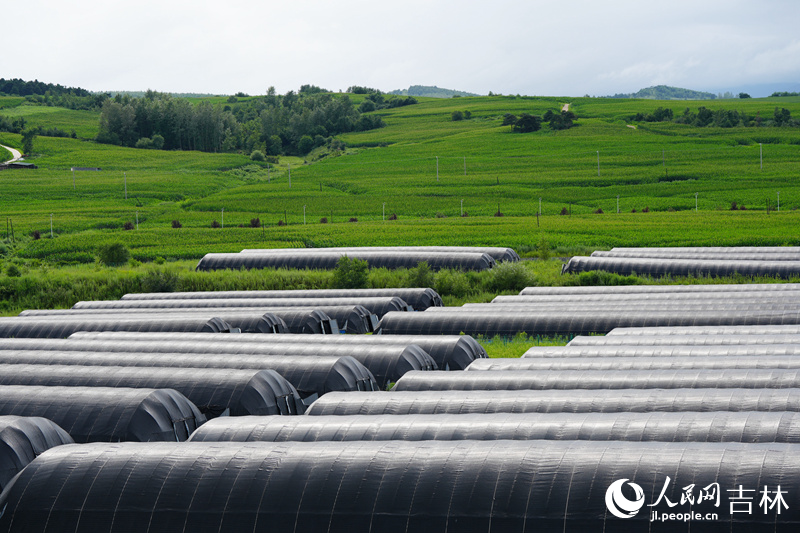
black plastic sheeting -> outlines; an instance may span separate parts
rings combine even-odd
[[[598,440],[688,442],[773,442],[800,443],[800,412],[738,412],[556,413],[504,413],[447,415],[414,414],[410,415],[261,417],[224,417],[213,420],[200,427],[191,437],[190,441],[261,441],[266,442],[369,441],[392,440],[418,441],[427,440]]]
[[[736,357],[749,357],[754,358],[780,356],[800,357],[800,344],[742,344],[740,345],[696,345],[692,346],[682,345],[630,346],[611,345],[601,346],[597,345],[575,346],[535,346],[530,348],[523,354],[521,358],[579,358],[612,357],[628,358],[635,357],[681,358],[694,357],[715,357],[719,358]]]
[[[0,363],[9,364],[60,365],[131,367],[149,367],[153,368],[174,367],[188,369],[230,369],[256,371],[267,370],[276,376],[281,376],[280,382],[283,386],[275,390],[285,389],[277,396],[282,397],[291,392],[292,398],[286,411],[281,406],[281,414],[296,414],[293,405],[299,403],[298,395],[303,398],[335,391],[377,390],[378,384],[370,371],[350,356],[318,357],[240,353],[234,353],[221,351],[195,352],[188,351],[171,353],[167,352],[139,350],[140,346],[132,343],[118,345],[119,349],[106,352],[93,350],[91,343],[81,344],[77,341],[60,349],[53,346],[53,350],[36,348],[34,343],[29,344],[30,350],[9,350],[6,345],[0,344]]]
[[[701,284],[679,285],[630,285],[608,286],[567,286],[545,287],[527,287],[520,292],[521,296],[574,295],[603,294],[603,295],[618,294],[689,293],[740,292],[773,292],[778,293],[786,291],[800,291],[800,284],[794,283],[764,283],[760,284]]]
[[[100,313],[106,316],[123,315],[129,315],[133,316],[144,315],[168,314],[172,316],[198,316],[210,314],[218,316],[233,317],[241,319],[253,315],[274,316],[286,330],[281,333],[325,335],[340,334],[340,327],[338,321],[323,310],[303,307],[263,308],[249,308],[243,307],[241,308],[139,308],[101,309],[74,309],[69,311],[76,313],[96,314]],[[259,331],[252,331],[240,330],[244,333],[259,333]],[[340,308],[327,308],[336,310]]]
[[[777,443],[690,443],[598,441],[450,441],[392,442],[109,444],[70,445],[53,448],[29,464],[0,498],[0,530],[10,533],[56,533],[214,531],[219,533],[268,530],[272,532],[381,532],[444,531],[455,533],[534,531],[631,533],[643,531],[702,532],[794,532],[800,524],[800,445]],[[717,513],[717,520],[685,522],[650,523],[652,511],[660,513]],[[753,491],[752,513],[731,512],[732,492],[738,489]],[[641,511],[622,514],[617,502],[612,508],[625,519],[612,516],[606,501],[618,491],[625,501],[640,500]],[[765,515],[758,504],[761,490],[776,501]],[[690,489],[695,505],[680,502]]]
[[[0,317],[0,337],[5,338],[14,337],[37,338],[65,338],[77,331],[151,331],[155,332],[176,331],[218,333],[231,331],[233,326],[218,318],[189,317],[168,318],[164,317],[150,318],[122,318],[118,319],[72,318],[54,316],[52,317]]]
[[[692,260],[699,259],[720,261],[725,260],[748,261],[800,261],[800,251],[778,253],[774,252],[738,252],[734,253],[724,252],[697,252],[685,251],[677,248],[672,251],[659,251],[643,249],[642,251],[594,251],[590,257],[615,258],[635,258]]]
[[[266,298],[192,299],[180,300],[176,299],[156,300],[119,300],[85,301],[77,302],[72,309],[111,309],[140,308],[149,310],[153,308],[177,309],[186,308],[269,308],[296,307],[320,309],[324,311],[326,307],[334,307],[346,305],[361,305],[381,317],[389,311],[408,311],[408,304],[399,297],[364,297],[362,298]]]
[[[41,317],[45,316],[62,317],[70,319],[80,318],[84,320],[97,319],[105,320],[110,318],[131,319],[136,317],[147,318],[159,315],[167,317],[221,319],[232,327],[244,333],[267,333],[272,334],[289,332],[287,324],[280,318],[273,313],[246,309],[217,309],[201,310],[191,313],[177,312],[173,310],[139,310],[117,309],[112,310],[92,309],[58,309],[54,310],[24,310],[18,316],[25,317]]]
[[[680,335],[723,335],[727,336],[734,335],[796,335],[800,336],[800,325],[786,325],[782,326],[700,326],[676,328],[668,327],[644,328],[616,328],[608,333],[607,336],[630,335],[655,335],[659,336]]]
[[[651,357],[638,355],[629,357],[614,356],[610,357],[586,357],[498,358],[484,359],[473,361],[466,370],[471,371],[526,370],[641,370],[668,369],[800,369],[800,358],[796,355],[776,356],[772,355],[759,357],[730,355],[721,357],[717,356],[705,357],[696,356],[678,357],[673,356]]]
[[[693,276],[720,277],[737,275],[748,276],[769,276],[784,279],[800,276],[800,261],[758,261],[738,260],[664,259],[627,258],[588,257],[574,256],[562,269],[562,273],[577,273],[591,271],[604,271],[624,275],[643,275],[655,277],[674,276]]]
[[[302,254],[292,251],[277,253],[209,253],[202,258],[196,268],[199,272],[226,269],[255,269],[274,268],[332,270],[336,268],[341,256],[366,260],[370,268],[385,268],[389,269],[414,268],[421,262],[427,262],[431,269],[435,271],[446,268],[470,271],[482,271],[495,267],[496,261],[485,253],[437,253],[415,252],[366,252],[360,251],[348,252],[325,251],[318,249],[303,249]]]
[[[800,308],[800,302],[796,301],[753,300],[749,301],[739,300],[708,300],[700,298],[695,300],[681,301],[670,301],[654,299],[650,301],[645,300],[598,302],[580,302],[576,301],[559,303],[555,302],[483,303],[464,304],[459,310],[476,313],[489,313],[497,311],[510,311],[522,313],[538,313],[569,310],[590,312],[601,311],[609,313],[615,313],[633,311],[644,311],[683,312],[687,313],[707,311],[724,311],[728,312],[739,311],[781,311],[798,312]],[[453,308],[436,308],[427,312],[441,312],[446,309]]]
[[[48,311],[22,311],[26,314],[31,313],[38,315],[59,314],[93,315],[98,316],[125,316],[165,314],[172,316],[216,316],[239,328],[242,333],[303,333],[311,331],[324,334],[337,334],[343,332],[351,334],[363,334],[373,332],[379,323],[378,317],[362,306],[341,306],[318,308],[297,306],[299,307],[237,307],[215,308],[200,307],[162,308],[79,309]],[[280,332],[274,327],[265,327],[260,324],[262,315],[273,317],[280,323]],[[289,320],[288,325],[284,317]]]
[[[522,332],[532,335],[588,335],[594,333],[606,333],[618,327],[683,326],[706,325],[767,325],[800,324],[800,312],[762,311],[743,312],[725,311],[638,311],[611,313],[601,309],[590,311],[543,311],[539,313],[526,313],[500,310],[484,313],[466,312],[458,308],[446,308],[434,312],[430,310],[419,313],[389,313],[381,319],[379,330],[382,334],[403,335],[433,335],[438,334],[455,335],[459,334],[492,336],[497,335],[512,336]]]
[[[623,253],[632,252],[666,252],[670,251],[692,253],[724,253],[730,255],[738,255],[742,253],[786,254],[796,254],[800,255],[800,247],[786,246],[732,246],[730,247],[615,247],[610,251]]]
[[[654,335],[650,336],[644,335],[585,336],[576,336],[569,342],[567,346],[604,346],[609,345],[619,346],[694,345],[760,345],[783,344],[800,344],[800,335],[785,334],[787,335],[674,335],[666,336]]]
[[[70,444],[74,442],[70,435],[51,420],[39,417],[24,417],[9,415],[0,415],[0,492],[4,490],[11,480],[33,460],[48,449],[65,444]],[[0,514],[2,514],[2,503],[0,503]]]
[[[552,413],[597,412],[611,413],[628,412],[673,412],[692,411],[703,412],[726,411],[800,411],[800,389],[685,389],[636,389],[546,390],[398,391],[355,394],[345,393],[332,393],[320,398],[309,406],[305,414],[310,416],[333,415],[394,415],[417,414],[521,413],[531,412]]]
[[[209,418],[220,415],[229,410],[231,415],[248,415],[302,414],[304,408],[296,390],[281,376],[273,370],[243,370],[224,368],[205,369],[201,368],[92,366],[66,365],[0,364],[0,385],[28,385],[86,387],[171,388],[180,392],[193,403]]]
[[[445,246],[388,246],[386,247],[348,247],[324,248],[321,250],[333,250],[339,252],[364,251],[385,252],[395,252],[399,253],[410,252],[445,253],[484,253],[490,256],[497,261],[505,261],[512,262],[519,261],[520,258],[516,251],[511,248],[501,247]],[[294,253],[298,252],[302,253],[307,250],[312,251],[321,249],[244,249],[239,253],[272,253],[281,252]]]
[[[123,296],[122,300],[143,300],[151,299],[155,300],[172,299],[197,299],[268,298],[351,298],[374,297],[399,297],[416,310],[424,310],[429,307],[442,306],[442,300],[439,294],[431,288],[384,288],[382,289],[327,289],[281,290],[220,291],[179,292],[169,293],[130,293]]]
[[[595,305],[646,302],[683,302],[704,301],[709,302],[726,301],[734,303],[765,301],[780,303],[796,302],[800,296],[800,291],[796,290],[774,291],[732,291],[697,292],[679,291],[673,292],[619,292],[578,294],[504,295],[497,296],[492,300],[492,304],[515,304],[542,305],[582,303],[588,306]]]
[[[335,335],[339,334],[340,330],[338,322],[324,311],[320,309],[294,308],[288,307],[280,310],[276,309],[269,311],[283,320],[287,325],[289,333],[294,334]]]
[[[206,417],[183,394],[171,389],[135,389],[92,387],[72,387],[18,386],[5,385],[0,388],[0,415],[40,416],[53,421],[66,431],[77,443],[134,441],[138,442],[161,441],[185,441],[194,430],[206,421]]]
[[[258,335],[243,334],[226,336],[225,341],[275,344],[291,343],[302,343],[348,345],[406,345],[417,344],[433,358],[440,370],[462,370],[475,359],[487,357],[486,350],[469,335],[392,335],[338,336],[330,337],[291,335],[265,338]],[[180,333],[175,334],[110,332],[79,332],[72,335],[70,339],[103,340],[115,339],[132,341],[139,340],[183,340],[202,341],[210,339],[206,334]]]
[[[660,369],[619,371],[594,370],[580,371],[573,370],[561,371],[507,371],[442,373],[413,371],[406,374],[397,382],[393,390],[514,390],[583,389],[722,388],[800,388],[800,370],[785,370],[735,369],[722,370],[684,369],[674,370]]]
[[[262,344],[228,341],[221,336],[217,339],[199,340],[129,341],[113,340],[69,339],[65,342],[27,342],[23,339],[14,339],[10,342],[0,341],[0,357],[3,350],[60,350],[71,352],[56,357],[77,359],[90,357],[93,352],[110,352],[106,358],[113,361],[116,354],[128,352],[127,356],[116,357],[122,366],[162,366],[272,369],[281,374],[301,392],[308,391],[321,394],[333,390],[373,390],[378,385],[382,387],[411,370],[435,370],[437,364],[417,345],[365,345],[357,346],[303,343]]]
[[[359,305],[351,305],[347,306],[337,306],[321,308],[317,311],[323,313],[335,321],[339,333],[354,334],[360,335],[361,334],[372,333],[377,327],[379,320],[378,316],[363,306]],[[280,315],[286,312],[286,310],[305,310],[311,312],[317,310],[313,308],[299,307],[285,308],[267,308],[273,313]],[[332,330],[331,333],[337,333]]]

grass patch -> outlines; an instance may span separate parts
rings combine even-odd
[[[497,336],[490,338],[479,336],[476,339],[486,351],[490,358],[519,358],[530,348],[536,346],[564,346],[569,342],[570,338],[563,336],[530,336],[525,333],[521,333],[511,338]]]

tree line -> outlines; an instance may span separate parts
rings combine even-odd
[[[681,115],[675,116],[672,109],[660,107],[651,113],[638,113],[629,118],[634,122],[671,122],[690,125],[697,127],[719,127],[723,128],[740,127],[800,127],[800,121],[792,117],[789,109],[776,107],[772,116],[763,117],[758,112],[754,115],[741,111],[721,109],[711,110],[702,106],[695,113],[687,107]]]
[[[510,113],[506,113],[503,118],[502,125],[510,125],[513,132],[524,133],[539,131],[545,122],[549,124],[551,130],[555,131],[568,129],[572,127],[577,117],[572,111],[558,111],[548,110],[542,116],[523,113],[518,117]]]
[[[210,152],[228,151],[259,152],[269,155],[304,155],[316,147],[328,144],[335,149],[344,146],[332,137],[345,132],[370,130],[384,126],[380,116],[362,114],[354,105],[347,95],[337,96],[312,85],[303,85],[299,92],[289,91],[284,95],[278,95],[272,86],[264,96],[248,97],[244,94],[230,96],[225,104],[212,104],[208,99],[194,105],[186,99],[174,98],[168,94],[149,91],[140,99],[120,94],[103,102],[97,142],[133,147],[158,148],[169,150],[196,150]]]
[[[65,87],[61,85],[41,82],[37,80],[31,81],[25,81],[21,79],[8,79],[0,78],[0,94],[15,96],[42,95],[49,94],[53,96],[59,96],[68,94],[80,97],[86,97],[92,94],[85,89],[74,87]]]

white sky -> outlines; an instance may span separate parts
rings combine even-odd
[[[379,0],[265,0],[222,3],[205,0],[141,0],[134,3],[103,0],[26,0],[15,7],[7,6],[0,35],[0,77],[42,81],[95,90],[155,90],[169,92],[235,93],[262,94],[272,85],[280,94],[308,83],[336,91],[358,84],[389,91],[415,85],[432,85],[471,92],[558,96],[609,95],[661,84],[713,92],[764,83],[784,83],[788,86],[800,84],[800,0],[605,0],[568,0],[544,2],[537,0],[406,0],[392,3]]]

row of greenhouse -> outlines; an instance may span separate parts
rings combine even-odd
[[[364,291],[238,291],[128,295],[115,302],[79,302],[72,310],[32,312],[0,321],[0,527],[0,532],[171,531],[390,531],[480,532],[531,531],[795,531],[800,523],[800,307],[794,304],[800,284],[527,288],[516,296],[498,296],[492,303],[446,308],[432,289]],[[571,337],[567,346],[535,346],[516,359],[490,359],[473,335],[514,335],[522,333]],[[284,310],[327,315],[328,327],[292,332]],[[264,251],[243,251],[241,255],[271,255]],[[255,326],[260,316],[272,326]]]
[[[421,313],[385,313],[377,327],[383,334],[466,334],[476,336],[513,336],[522,332],[532,336],[564,336],[605,334],[619,327],[698,326],[776,326],[800,324],[800,283],[781,284],[655,285],[528,287],[518,295],[500,295],[489,303],[469,303],[459,307],[432,307]]]
[[[92,527],[112,531],[124,516],[122,530],[167,531],[179,524],[201,531],[276,530],[342,531],[380,525],[380,530],[493,531],[553,530],[666,531],[788,531],[799,525],[800,473],[796,459],[800,446],[800,365],[789,358],[778,359],[762,348],[786,347],[798,327],[714,329],[692,328],[616,329],[605,336],[578,337],[563,347],[534,347],[518,360],[476,358],[461,372],[408,371],[390,391],[330,392],[313,401],[302,416],[217,416],[194,428],[187,443],[131,443],[58,446],[26,467],[4,495],[6,506],[0,525],[22,520],[27,531],[80,531],[88,504]],[[611,513],[607,495],[619,478],[637,485],[653,507],[624,520]],[[616,360],[670,360],[652,355],[663,339],[665,347],[715,347],[714,353],[682,357],[679,365],[646,364],[647,370],[618,370]],[[698,501],[678,511],[713,512],[715,520],[664,525],[650,523],[651,512],[667,511],[684,500],[690,485]],[[70,341],[113,339],[130,343],[166,341],[167,334],[109,333],[76,334]],[[723,363],[743,346],[757,350],[728,370]],[[749,513],[739,513],[736,489],[755,496]],[[265,344],[281,335],[241,335],[241,344]],[[700,505],[701,489],[716,486],[719,498]],[[614,355],[614,347],[643,349],[634,356]],[[218,334],[186,334],[183,342]],[[52,530],[45,516],[64,525]],[[586,360],[597,364],[592,370],[582,369]],[[51,441],[60,444],[54,428]],[[763,371],[762,361],[774,361]]]
[[[800,276],[800,247],[766,247],[753,246],[751,247],[713,247],[613,248],[609,251],[595,251],[589,256],[574,256],[563,266],[562,273],[576,273],[592,271],[605,271],[625,276],[630,275],[645,275],[653,277],[681,276],[704,277],[710,278],[739,275],[744,276],[764,276],[780,278],[786,280]]]

